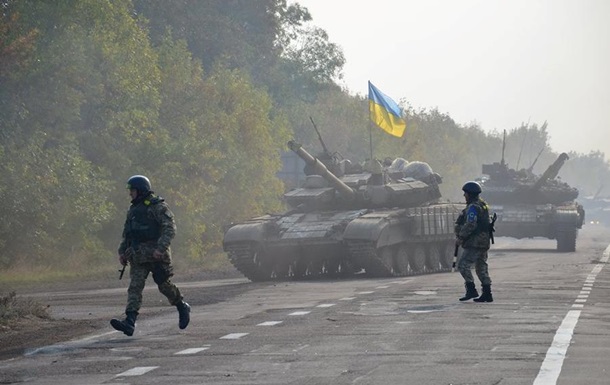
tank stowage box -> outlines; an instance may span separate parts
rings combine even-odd
[[[489,177],[481,181],[483,189],[482,197],[488,202],[491,211],[495,211],[498,215],[495,235],[500,236],[508,236],[518,238],[544,237],[557,240],[557,251],[568,252],[575,251],[578,230],[582,227],[585,213],[583,207],[575,201],[578,195],[578,190],[561,181],[556,179],[560,169],[568,158],[567,153],[562,153],[552,165],[540,176],[532,174],[530,170],[523,169],[518,171],[509,168],[504,162],[482,165],[482,172]]]
[[[284,197],[290,209],[287,213],[267,215],[231,225],[224,235],[223,246],[233,265],[249,279],[255,281],[292,278],[297,279],[328,276],[344,276],[359,272],[375,277],[402,276],[451,270],[454,245],[454,224],[464,205],[437,202],[441,196],[438,185],[443,180],[425,163],[401,161],[385,167],[375,160],[362,167],[334,157],[324,157],[324,161],[311,155],[296,142],[290,141],[288,145],[305,163],[306,178],[303,186],[287,192]]]

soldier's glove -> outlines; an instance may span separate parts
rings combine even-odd
[[[161,261],[164,255],[165,254],[157,249],[155,249],[153,253],[153,258],[158,261]]]
[[[119,257],[119,262],[123,265],[127,265],[130,260],[134,257],[135,253],[134,249],[131,247],[130,247],[125,250],[124,254],[120,254]]]

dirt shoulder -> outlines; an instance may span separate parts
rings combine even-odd
[[[0,361],[17,357],[26,354],[33,349],[40,347],[51,345],[76,338],[98,330],[106,325],[107,321],[100,320],[94,321],[70,320],[63,319],[59,320],[52,319],[26,318],[7,326],[1,327],[0,336]]]
[[[20,285],[12,288],[18,295],[30,298],[35,297],[44,306],[48,306],[51,314],[55,308],[59,308],[67,303],[71,306],[91,307],[90,316],[86,319],[80,319],[72,316],[44,318],[28,316],[12,320],[7,324],[0,326],[0,360],[7,360],[27,354],[34,349],[76,339],[99,330],[109,329],[109,319],[104,312],[95,311],[96,306],[106,306],[110,304],[117,309],[115,316],[119,317],[127,294],[123,291],[127,286],[129,281],[128,277],[121,281],[117,279],[109,280],[89,280]],[[202,289],[193,289],[189,287],[189,304],[197,306],[220,302],[246,291],[249,286],[246,282]],[[211,273],[201,272],[184,275],[179,282],[186,283],[237,278],[244,278],[238,272],[230,271]],[[53,298],[53,293],[92,291],[108,289],[120,289],[120,298],[115,294],[101,294],[94,299],[73,297],[59,298]],[[154,285],[150,279],[146,287]]]

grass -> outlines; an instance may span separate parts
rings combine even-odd
[[[51,318],[48,306],[44,306],[34,300],[27,298],[18,297],[14,291],[12,291],[6,294],[0,293],[0,325],[5,326],[20,318],[32,318],[49,319]]]

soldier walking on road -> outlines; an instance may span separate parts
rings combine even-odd
[[[475,302],[493,302],[491,290],[491,279],[489,275],[487,262],[490,245],[490,235],[491,225],[488,205],[478,196],[482,191],[481,186],[476,182],[471,181],[464,184],[462,188],[467,205],[458,218],[455,225],[456,242],[464,249],[458,264],[458,269],[465,281],[466,293],[459,301],[466,301],[473,298]],[[482,295],[479,297],[471,270],[473,265],[482,286]]]
[[[123,230],[122,239],[118,250],[119,262],[124,266],[130,264],[130,281],[125,320],[112,319],[110,322],[113,328],[120,331],[129,336],[133,335],[136,321],[142,300],[142,294],[147,277],[151,272],[154,281],[158,286],[159,291],[167,297],[171,305],[176,306],[179,314],[179,328],[184,329],[188,326],[190,319],[190,305],[185,302],[177,286],[169,280],[173,275],[173,267],[171,263],[171,255],[170,244],[175,235],[176,229],[173,215],[163,198],[154,195],[148,178],[140,174],[130,177],[127,183],[127,188],[132,199]]]

